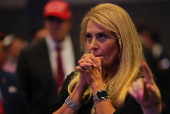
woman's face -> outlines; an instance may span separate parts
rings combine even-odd
[[[86,44],[86,46],[88,53],[94,54],[94,56],[99,57],[102,59],[102,67],[107,68],[113,69],[113,68],[117,67],[118,63],[119,63],[118,58],[120,50],[119,44],[116,35],[112,32],[107,30],[92,20],[89,20],[87,24],[86,33],[85,33],[87,41]]]

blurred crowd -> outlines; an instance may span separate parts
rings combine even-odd
[[[37,26],[30,30],[31,41],[30,43],[26,42],[23,38],[18,37],[15,33],[8,35],[1,33],[1,44],[2,52],[0,56],[1,60],[1,69],[3,73],[0,75],[1,82],[6,84],[7,79],[4,81],[2,81],[4,79],[3,75],[9,75],[7,73],[11,74],[11,79],[15,77],[12,74],[17,78],[19,78],[19,82],[14,81],[14,83],[8,82],[9,85],[5,88],[8,94],[3,91],[3,87],[4,86],[0,85],[1,91],[0,90],[1,100],[1,104],[0,106],[2,110],[0,113],[17,114],[27,114],[23,110],[29,113],[36,114],[48,114],[57,99],[58,93],[60,90],[64,80],[70,72],[75,71],[75,60],[73,46],[71,37],[69,34],[72,24],[72,13],[70,8],[67,2],[61,1],[52,1],[44,6],[44,21],[41,23],[37,23]],[[9,94],[10,95],[15,97],[14,95],[10,94],[9,87],[12,86],[19,90],[15,84],[20,83],[19,88],[21,88],[23,93],[23,102],[18,102],[14,100],[9,101],[11,105],[6,106],[5,96]],[[13,107],[12,105],[15,105],[22,109],[20,109],[17,111],[8,112],[9,109]],[[29,105],[23,105],[27,103]],[[25,106],[24,108],[20,106]],[[25,109],[26,107],[29,111]]]
[[[163,48],[164,47],[161,42],[161,38],[158,30],[154,29],[154,26],[151,25],[148,20],[144,19],[138,19],[135,24],[138,32],[139,38],[143,46],[144,53],[146,60],[152,71],[155,78],[155,80],[161,91],[162,97],[162,103],[164,107],[167,111],[167,112],[169,111],[170,99],[170,90],[169,86],[170,86],[169,82],[170,78],[170,59],[165,52]]]
[[[79,52],[74,52],[73,48],[72,39],[69,34],[72,24],[72,19],[73,19],[71,10],[68,4],[61,1],[57,8],[55,3],[50,2],[44,6],[44,21],[41,23],[37,23],[37,26],[31,30],[30,29],[31,42],[26,41],[22,38],[13,33],[7,35],[0,32],[0,113],[9,114],[25,114],[29,113],[34,114],[48,114],[51,108],[54,104],[57,98],[60,89],[62,85],[63,81],[70,72],[75,70],[76,60],[74,54]],[[152,71],[155,77],[155,79],[161,91],[162,95],[162,103],[164,108],[168,113],[170,102],[170,91],[169,87],[170,75],[170,62],[169,58],[164,51],[163,46],[160,41],[161,39],[158,32],[154,30],[152,26],[145,22],[140,20],[135,22],[141,44],[142,43],[146,60]]]

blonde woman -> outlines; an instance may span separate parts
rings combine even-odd
[[[113,4],[107,3],[103,3],[105,4],[100,4],[90,10],[85,16],[81,24],[81,42],[86,52],[81,58],[78,62],[79,66],[76,67],[77,71],[73,72],[67,77],[59,94],[58,100],[52,109],[54,114],[75,114],[73,113],[86,114],[96,113],[99,114],[117,114],[121,113],[136,114],[143,114],[141,107],[138,103],[134,98],[138,99],[138,91],[142,90],[141,85],[144,83],[140,84],[136,84],[139,89],[134,89],[132,85],[134,81],[140,78],[144,78],[141,68],[141,63],[144,59],[142,51],[142,47],[140,42],[134,25],[131,19],[125,10],[118,6]],[[130,92],[133,97],[132,98],[128,93],[128,89]],[[160,109],[158,113],[162,110]],[[129,86],[131,89],[129,90]],[[144,88],[143,91],[144,94]]]

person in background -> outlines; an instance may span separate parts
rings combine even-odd
[[[17,74],[13,73],[6,72],[2,70],[2,66],[4,63],[6,59],[7,54],[2,40],[4,38],[0,35],[1,39],[0,37],[0,114],[30,114],[30,113],[27,101],[26,100],[25,95],[22,89],[21,85],[20,80]]]
[[[14,34],[10,34],[10,35],[5,36],[2,42],[7,53],[7,57],[2,67],[3,70],[8,72],[15,73],[16,73],[17,64],[18,60],[18,58],[20,55],[21,50],[25,47],[26,47],[26,42],[22,39],[18,37]]]
[[[49,33],[49,32],[46,26],[46,22],[46,21],[39,24],[34,28],[31,30],[31,44],[35,44],[45,38]]]
[[[161,97],[160,92],[158,88],[152,78],[152,73],[146,63],[143,55],[141,42],[140,43],[136,29],[130,17],[126,11],[117,5],[109,3],[104,3],[96,6],[89,11],[85,16],[82,21],[81,26],[81,32],[80,34],[81,42],[86,50],[85,53],[78,62],[80,64],[76,67],[76,71],[74,71],[69,75],[67,77],[59,94],[59,97],[56,103],[53,107],[51,113],[56,114],[73,114],[77,113],[82,114],[143,114],[143,112],[146,114],[151,114],[151,112],[155,114],[160,114],[162,111]],[[150,90],[154,91],[152,96],[149,95],[150,100],[142,100],[142,102],[138,100],[139,92],[142,99],[146,94],[150,92]],[[151,90],[147,89],[145,93],[142,84],[150,84]],[[144,83],[145,77],[146,75],[146,83]],[[136,80],[138,84],[133,84]],[[138,81],[138,79],[142,80],[144,81]],[[137,89],[134,87],[139,87]]]
[[[28,99],[32,114],[48,114],[51,108],[57,99],[58,93],[61,87],[63,82],[66,77],[71,71],[75,70],[75,61],[73,47],[70,35],[69,36],[69,31],[72,25],[72,15],[70,7],[68,3],[64,1],[60,0],[53,0],[49,2],[44,6],[44,19],[46,22],[46,28],[48,29],[49,33],[45,38],[35,44],[30,46],[24,50],[22,52],[19,58],[18,64],[17,71],[20,77],[25,91]]]
[[[140,19],[136,20],[135,24],[138,32],[139,38],[142,44],[144,50],[144,54],[147,62],[152,71],[153,75],[155,76],[156,80],[158,83],[160,90],[161,88],[162,97],[162,101],[164,109],[168,112],[169,111],[170,101],[170,88],[169,90],[170,83],[169,85],[170,77],[169,79],[170,73],[170,63],[169,58],[166,54],[163,49],[163,47],[160,41],[160,37],[158,32],[154,29],[148,21],[144,19]]]

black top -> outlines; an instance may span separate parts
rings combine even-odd
[[[57,99],[57,94],[56,83],[54,79],[49,59],[48,50],[48,48],[45,39],[43,39],[43,40],[34,45],[31,45],[22,51],[18,60],[17,73],[18,73],[22,83],[22,86],[26,94],[27,101],[28,101],[31,112],[31,114],[47,114],[50,112],[51,108],[54,104]]]
[[[135,99],[128,94],[125,100],[125,102],[121,109],[114,112],[114,114],[143,114],[142,110],[140,106],[135,100]],[[73,72],[69,75],[67,77],[63,84],[62,88],[61,88],[57,102],[56,102],[51,111],[51,113],[55,112],[57,110],[62,106],[65,101],[65,100],[69,95],[68,90],[68,86],[70,82],[78,72],[76,71],[74,72]],[[86,98],[82,99],[82,105],[78,112],[80,114],[91,114],[91,110],[94,104],[92,97],[91,98],[86,104],[84,104],[88,97],[88,95]]]
[[[0,92],[1,97],[0,97],[3,104],[3,108],[5,112],[5,113],[2,114],[30,114],[29,107],[25,97],[25,93],[24,95],[21,85],[20,80],[17,74],[11,73],[6,72],[0,69],[0,90],[1,94]]]

